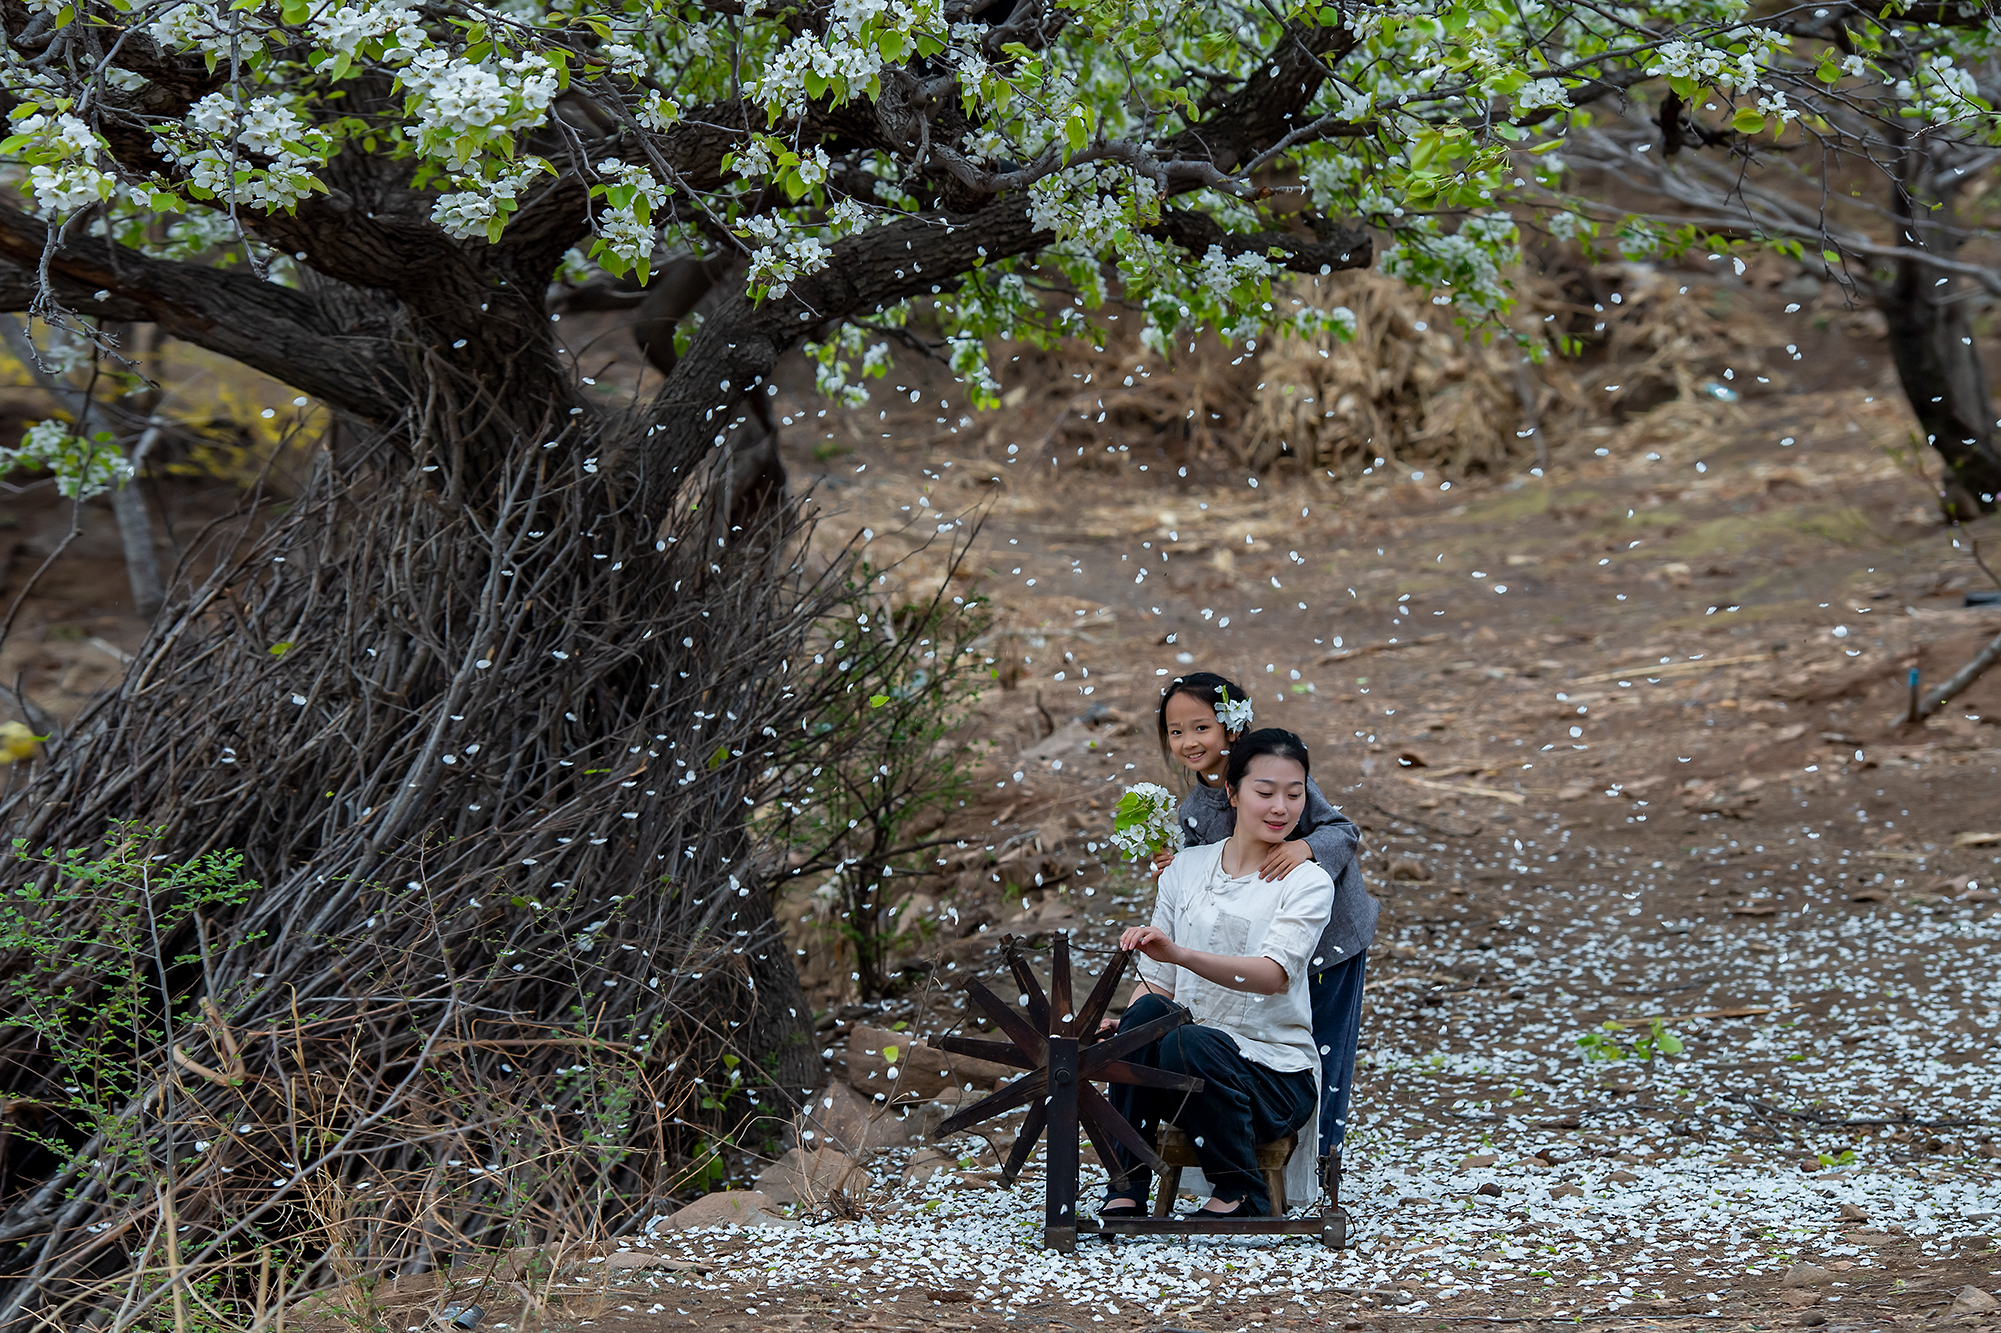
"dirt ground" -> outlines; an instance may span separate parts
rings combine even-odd
[[[909,588],[947,574],[940,532],[979,528],[955,587],[990,599],[996,679],[978,704],[980,796],[946,827],[955,840],[907,910],[907,960],[929,980],[895,1000],[861,1002],[807,891],[788,900],[830,1058],[858,1022],[929,1038],[964,1027],[963,978],[994,975],[1000,933],[1045,943],[1059,929],[1094,951],[1146,912],[1146,887],[1109,850],[1110,808],[1130,781],[1169,782],[1152,722],[1160,682],[1182,669],[1215,669],[1248,685],[1260,719],[1305,737],[1319,784],[1364,830],[1365,871],[1380,902],[1345,1194],[1358,1242],[1340,1253],[1302,1243],[1131,1243],[1062,1260],[1036,1248],[1037,1176],[1007,1194],[982,1177],[992,1146],[962,1139],[965,1160],[906,1176],[907,1147],[877,1157],[868,1189],[811,1225],[744,1232],[656,1230],[652,1248],[678,1262],[540,1292],[488,1294],[487,1327],[954,1330],[1033,1326],[1213,1330],[1564,1322],[1596,1327],[1875,1328],[1996,1318],[1951,1310],[1963,1287],[2001,1293],[2001,1077],[1990,1052],[2001,1009],[1993,962],[2001,935],[2001,671],[1919,726],[1901,724],[1909,669],[1939,681],[2001,630],[2001,609],[1962,605],[2001,561],[2001,519],[1947,532],[1931,512],[1903,401],[1877,377],[1835,369],[1779,395],[1689,399],[1558,442],[1545,474],[1441,481],[1390,461],[1361,479],[1229,475],[1166,440],[1122,439],[1109,459],[1053,451],[1043,420],[962,413],[941,375],[900,374],[869,410],[829,415],[794,382],[780,395],[794,484],[811,487],[823,542],[860,534]],[[70,697],[102,687],[136,629],[107,588],[51,592],[23,626]],[[1654,1017],[1687,1044],[1681,1056],[1644,1061],[1632,1048]],[[1629,1058],[1591,1061],[1577,1039],[1605,1033]],[[438,1303],[434,1284],[412,1292],[410,1327]],[[1781,1286],[1801,1262],[1823,1269],[1812,1285]]]

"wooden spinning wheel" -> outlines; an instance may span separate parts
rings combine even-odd
[[[1100,1036],[1099,1030],[1133,955],[1119,950],[1080,1008],[1074,1007],[1069,935],[1053,936],[1049,991],[1046,995],[1024,956],[1022,942],[1011,934],[1002,936],[1003,955],[1025,1002],[1009,1006],[976,977],[967,983],[968,999],[1000,1029],[1007,1042],[948,1035],[940,1041],[942,1049],[1024,1070],[1025,1074],[941,1122],[933,1136],[941,1138],[1026,1105],[1027,1116],[1002,1171],[1003,1183],[1011,1188],[1046,1131],[1044,1245],[1060,1252],[1073,1252],[1080,1229],[1077,1213],[1079,1178],[1078,1133],[1081,1127],[1117,1187],[1125,1183],[1112,1144],[1122,1145],[1160,1177],[1170,1168],[1093,1084],[1122,1083],[1199,1095],[1202,1079],[1127,1062],[1125,1058],[1192,1020],[1185,1007],[1130,1030]],[[1345,1237],[1345,1216],[1334,1204],[1338,1166],[1330,1166],[1328,1200],[1320,1218],[1125,1218],[1080,1228],[1100,1235],[1315,1234],[1337,1248]]]

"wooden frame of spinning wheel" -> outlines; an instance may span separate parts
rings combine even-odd
[[[1316,1235],[1333,1249],[1345,1243],[1347,1215],[1338,1207],[1338,1158],[1330,1164],[1320,1217],[1126,1218],[1080,1228],[1077,1211],[1079,1180],[1078,1135],[1080,1127],[1115,1182],[1121,1178],[1112,1143],[1124,1146],[1158,1176],[1168,1167],[1092,1083],[1123,1083],[1195,1094],[1203,1091],[1202,1079],[1130,1063],[1123,1058],[1192,1020],[1185,1007],[1126,1032],[1100,1037],[1098,1032],[1132,956],[1119,950],[1080,1008],[1074,1008],[1069,935],[1053,936],[1049,991],[1046,995],[1023,954],[1023,942],[1010,934],[1002,936],[1002,953],[1025,1003],[1010,1007],[976,977],[967,982],[968,999],[999,1029],[1006,1042],[948,1035],[940,1041],[941,1049],[1021,1069],[1025,1074],[941,1122],[932,1137],[941,1138],[1026,1105],[1028,1114],[1002,1170],[1003,1184],[1012,1188],[1039,1139],[1046,1135],[1044,1246],[1065,1253],[1073,1252],[1080,1231],[1114,1240],[1121,1235]]]

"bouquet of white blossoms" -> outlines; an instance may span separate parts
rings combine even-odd
[[[1177,803],[1172,793],[1157,784],[1141,783],[1126,789],[1115,811],[1112,843],[1129,857],[1149,857],[1164,849],[1180,850],[1181,836],[1177,815]]]

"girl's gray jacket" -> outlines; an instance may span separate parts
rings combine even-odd
[[[1308,778],[1305,808],[1292,838],[1306,840],[1318,864],[1334,880],[1335,892],[1330,918],[1311,966],[1317,972],[1342,963],[1364,951],[1373,938],[1380,907],[1367,890],[1356,857],[1360,834],[1358,828],[1327,800],[1315,783]],[[1178,810],[1184,845],[1197,846],[1223,841],[1234,831],[1235,811],[1222,788],[1203,785],[1185,795]]]

